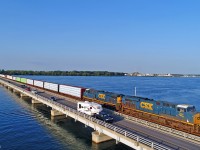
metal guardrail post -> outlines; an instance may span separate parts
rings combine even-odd
[[[116,126],[114,129],[114,132],[116,132]]]
[[[105,127],[107,128],[107,123],[105,123]]]
[[[151,147],[153,150],[154,147],[154,143],[152,142]]]
[[[137,138],[137,142],[139,142],[140,137],[138,135]]]

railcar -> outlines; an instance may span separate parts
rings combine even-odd
[[[57,91],[61,94],[63,94],[70,97],[75,98],[79,100],[81,100],[84,92],[85,90],[85,88],[73,86],[67,85],[61,85],[60,83],[59,87],[59,91]]]
[[[58,92],[59,90],[59,85],[54,83],[46,82],[44,82],[44,89],[50,90],[51,91]]]
[[[105,107],[112,109],[114,109],[118,106],[121,107],[118,104],[122,105],[121,104],[122,98],[120,98],[124,95],[105,91],[101,91],[93,89],[86,89],[84,93],[83,94],[83,100],[87,100],[90,99],[90,101],[95,101],[101,104]]]
[[[16,77],[16,81],[21,82],[21,78],[20,77]]]
[[[27,84],[33,86],[34,84],[34,80],[30,79],[27,79]]]
[[[43,81],[35,80],[34,79],[33,85],[40,88],[44,88],[44,82]]]

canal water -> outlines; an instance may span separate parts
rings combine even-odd
[[[85,126],[78,122],[74,122],[74,120],[69,118],[61,121],[52,121],[50,115],[50,108],[38,106],[36,107],[31,105],[30,101],[24,101],[0,85],[0,149],[4,150],[21,150],[25,149],[36,150],[76,150],[129,150],[130,148],[122,144],[115,144],[115,141],[110,141],[99,145],[95,144],[91,141],[91,132],[94,131],[90,128],[85,128]],[[158,100],[162,100],[184,104],[184,103],[195,105],[198,111],[200,111],[200,106],[199,102],[200,98],[200,78],[171,78],[139,77],[84,77],[80,76],[76,77],[66,76],[68,77],[42,76],[23,76],[23,77],[57,83],[91,88],[125,94],[130,95],[134,95],[136,86],[136,95],[151,98]]]

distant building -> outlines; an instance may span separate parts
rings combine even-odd
[[[167,74],[153,74],[147,73],[145,74],[137,72],[135,72],[133,73],[127,74],[127,76],[137,76],[142,77],[142,76],[146,77],[144,76],[149,77],[173,77],[173,75],[169,73]]]

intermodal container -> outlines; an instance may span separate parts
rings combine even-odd
[[[44,82],[42,81],[34,80],[34,86],[40,87],[43,88],[44,84]]]
[[[27,84],[32,85],[33,85],[33,80],[31,79],[27,79]]]
[[[12,80],[12,76],[8,75],[7,74],[7,78]]]
[[[46,82],[44,82],[44,88],[50,90],[52,90],[58,92],[58,84]]]
[[[20,77],[16,77],[16,81],[21,82],[21,78]]]
[[[2,74],[0,74],[0,77],[6,77]]]
[[[20,82],[27,84],[25,83],[27,83],[27,79],[25,78],[21,78]]]
[[[82,98],[83,93],[85,90],[85,88],[71,86],[65,85],[59,85],[59,92],[65,94],[76,97],[81,98]]]

